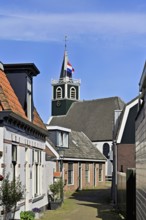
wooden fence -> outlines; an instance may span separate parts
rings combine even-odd
[[[131,167],[129,170],[128,168],[126,173],[118,172],[118,176],[117,193],[117,199],[118,207],[122,215],[128,220],[136,220],[136,184],[136,178],[135,169],[131,169]]]

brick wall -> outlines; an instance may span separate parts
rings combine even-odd
[[[106,164],[102,163],[102,181],[99,181],[99,164],[97,163],[95,164],[92,162],[89,163],[89,178],[87,183],[86,179],[85,164],[85,162],[81,162],[81,187],[82,189],[87,188],[92,188],[101,184],[105,183],[105,165]],[[73,165],[73,171],[74,169],[73,175],[74,173],[73,180],[73,184],[68,184],[68,162],[65,162],[64,160],[64,180],[66,183],[65,187],[64,188],[65,191],[70,190],[70,191],[74,191],[78,189],[79,189],[79,164],[78,162],[74,162]],[[95,173],[95,178],[94,176]]]
[[[118,172],[126,172],[127,168],[135,168],[135,144],[118,144],[117,149],[117,166]]]

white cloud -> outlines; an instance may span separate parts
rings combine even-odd
[[[112,39],[116,37],[120,39],[139,37],[145,38],[146,32],[146,14],[134,13],[82,13],[60,14],[56,14],[26,13],[2,11],[0,9],[0,39],[18,40],[41,41],[50,41],[54,40],[58,41],[62,40],[62,36],[66,35],[66,34],[73,38],[83,39],[83,35],[86,38],[91,37],[94,39],[98,36],[108,39]]]

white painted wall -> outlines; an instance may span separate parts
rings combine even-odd
[[[45,207],[48,203],[47,192],[46,180],[46,171],[45,156],[45,152],[43,151],[45,148],[45,142],[38,140],[35,138],[19,131],[11,128],[0,128],[0,149],[3,153],[2,157],[0,159],[0,163],[6,165],[3,169],[0,165],[0,174],[4,175],[5,177],[9,172],[11,180],[12,178],[12,144],[15,144],[17,147],[17,155],[16,176],[19,177],[19,175],[23,186],[24,185],[26,189],[25,195],[25,198],[17,204],[20,209],[16,212],[15,216],[16,220],[20,218],[20,211],[32,210],[32,209],[36,207],[39,208]],[[39,184],[40,194],[36,197],[38,198],[42,198],[38,201],[36,202],[32,201],[35,199],[33,193],[33,177],[32,152],[32,148],[40,149],[41,153],[41,165],[39,166],[39,170],[40,186]],[[27,154],[25,150],[25,149],[27,146]]]
[[[102,154],[103,152],[103,147],[104,143],[108,143],[110,147],[110,149],[109,156],[110,156],[109,160],[108,158],[105,164],[105,175],[108,176],[112,176],[113,169],[113,165],[111,161],[110,160],[111,158],[112,161],[113,157],[112,145],[112,141],[106,141],[108,142],[102,141],[104,142],[100,141],[102,142],[92,142]]]
[[[50,193],[49,189],[49,185],[53,183],[53,172],[57,171],[56,170],[56,162],[54,161],[46,161],[46,181],[48,193]]]

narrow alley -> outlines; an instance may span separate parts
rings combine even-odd
[[[48,210],[41,219],[42,220],[48,220],[46,219],[55,220],[82,220],[80,219],[89,220],[119,220],[121,219],[118,213],[116,213],[111,204],[110,196],[111,190],[110,186],[109,185],[107,186],[106,184],[106,186],[95,189],[89,189],[78,192],[76,192],[72,195],[66,198],[62,207],[56,210]]]

